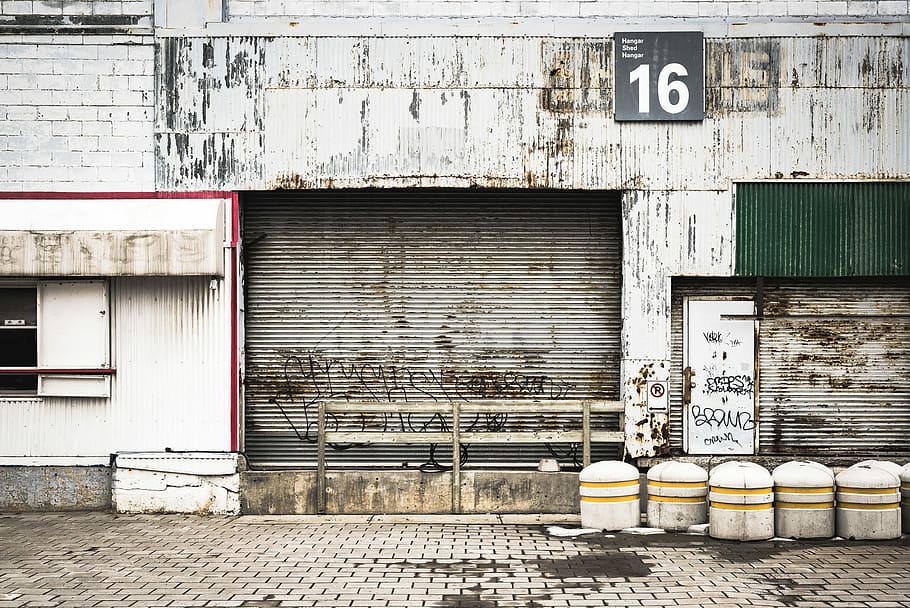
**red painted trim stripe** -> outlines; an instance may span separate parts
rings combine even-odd
[[[0,200],[93,200],[116,199],[203,199],[232,198],[232,192],[216,191],[196,191],[194,192],[0,192]]]
[[[35,374],[49,375],[116,375],[116,369],[109,368],[87,369],[83,368],[77,369],[53,368],[37,368],[19,367],[17,368],[5,367],[0,369],[0,374],[17,375],[37,375]]]
[[[239,197],[237,193],[233,193],[231,197],[231,269],[230,280],[231,296],[230,300],[231,332],[230,395],[230,448],[232,452],[238,451],[239,447],[239,355],[238,351],[239,343],[238,288],[238,258],[239,226]]]

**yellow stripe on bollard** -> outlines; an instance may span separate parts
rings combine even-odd
[[[773,504],[778,508],[789,509],[827,509],[834,508],[835,504],[834,502],[811,503],[804,503],[784,502],[778,501]]]
[[[710,504],[711,508],[730,510],[750,511],[755,510],[767,510],[772,509],[772,503],[752,504],[737,504],[717,502],[712,501]]]
[[[724,494],[747,495],[756,495],[769,493],[773,490],[771,487],[761,488],[752,488],[748,489],[742,488],[741,489],[712,486],[710,491],[717,493]]]
[[[648,495],[648,500],[656,502],[664,502],[687,503],[693,504],[706,502],[705,497],[670,497],[664,496]]]
[[[628,480],[630,481],[606,482],[586,482],[584,481],[580,482],[581,487],[586,488],[609,488],[628,487],[639,486],[639,480]]]
[[[775,492],[782,493],[808,494],[823,493],[831,493],[835,491],[833,487],[800,488],[793,487],[775,486]]]
[[[648,481],[648,485],[651,486],[663,488],[703,488],[707,486],[707,482],[670,482],[652,481]]]
[[[623,496],[606,497],[584,496],[580,496],[581,502],[613,503],[616,502],[630,502],[639,500],[638,495],[625,495]]]
[[[899,503],[897,502],[880,504],[848,503],[838,502],[837,508],[867,510],[887,510],[899,508]]]
[[[855,494],[876,495],[896,494],[898,489],[894,487],[890,488],[860,488],[838,487],[838,491],[841,493]]]

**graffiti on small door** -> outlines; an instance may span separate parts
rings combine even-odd
[[[689,391],[690,397],[685,418],[687,451],[693,454],[751,454],[754,450],[754,438],[757,424],[754,413],[755,382],[754,375],[754,336],[753,303],[749,301],[693,300],[687,302],[687,326],[686,347],[687,363],[691,372]]]

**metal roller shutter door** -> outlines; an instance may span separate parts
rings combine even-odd
[[[910,340],[910,292],[901,279],[765,279],[764,317],[759,323],[759,453],[766,455],[813,455],[818,458],[879,456],[885,458],[910,458]],[[706,280],[680,279],[674,286],[672,308],[672,361],[674,372],[671,376],[671,447],[676,455],[682,451],[682,297],[756,296],[752,280]]]
[[[263,193],[244,200],[243,237],[246,299],[245,450],[253,466],[312,466],[316,402],[321,399],[369,402],[462,399],[617,399],[619,393],[621,242],[619,197],[609,192],[390,190]],[[329,453],[330,464],[397,466],[427,460],[427,447],[373,446]],[[484,454],[473,446],[469,464],[534,463],[541,454],[528,447],[507,447]],[[392,416],[366,425],[415,425],[413,420]],[[542,419],[516,420],[511,422],[540,427]]]
[[[856,279],[849,281],[774,285],[766,288],[764,299],[765,318],[760,322],[760,339],[759,440],[761,453],[770,454],[806,453],[838,457],[874,455],[891,458],[910,454],[910,290],[903,284],[886,279],[874,281]]]

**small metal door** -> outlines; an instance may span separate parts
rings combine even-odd
[[[717,300],[687,299],[685,304],[684,370],[683,389],[685,449],[689,454],[715,455],[754,454],[757,423],[755,405],[755,330],[754,303],[750,300]]]

